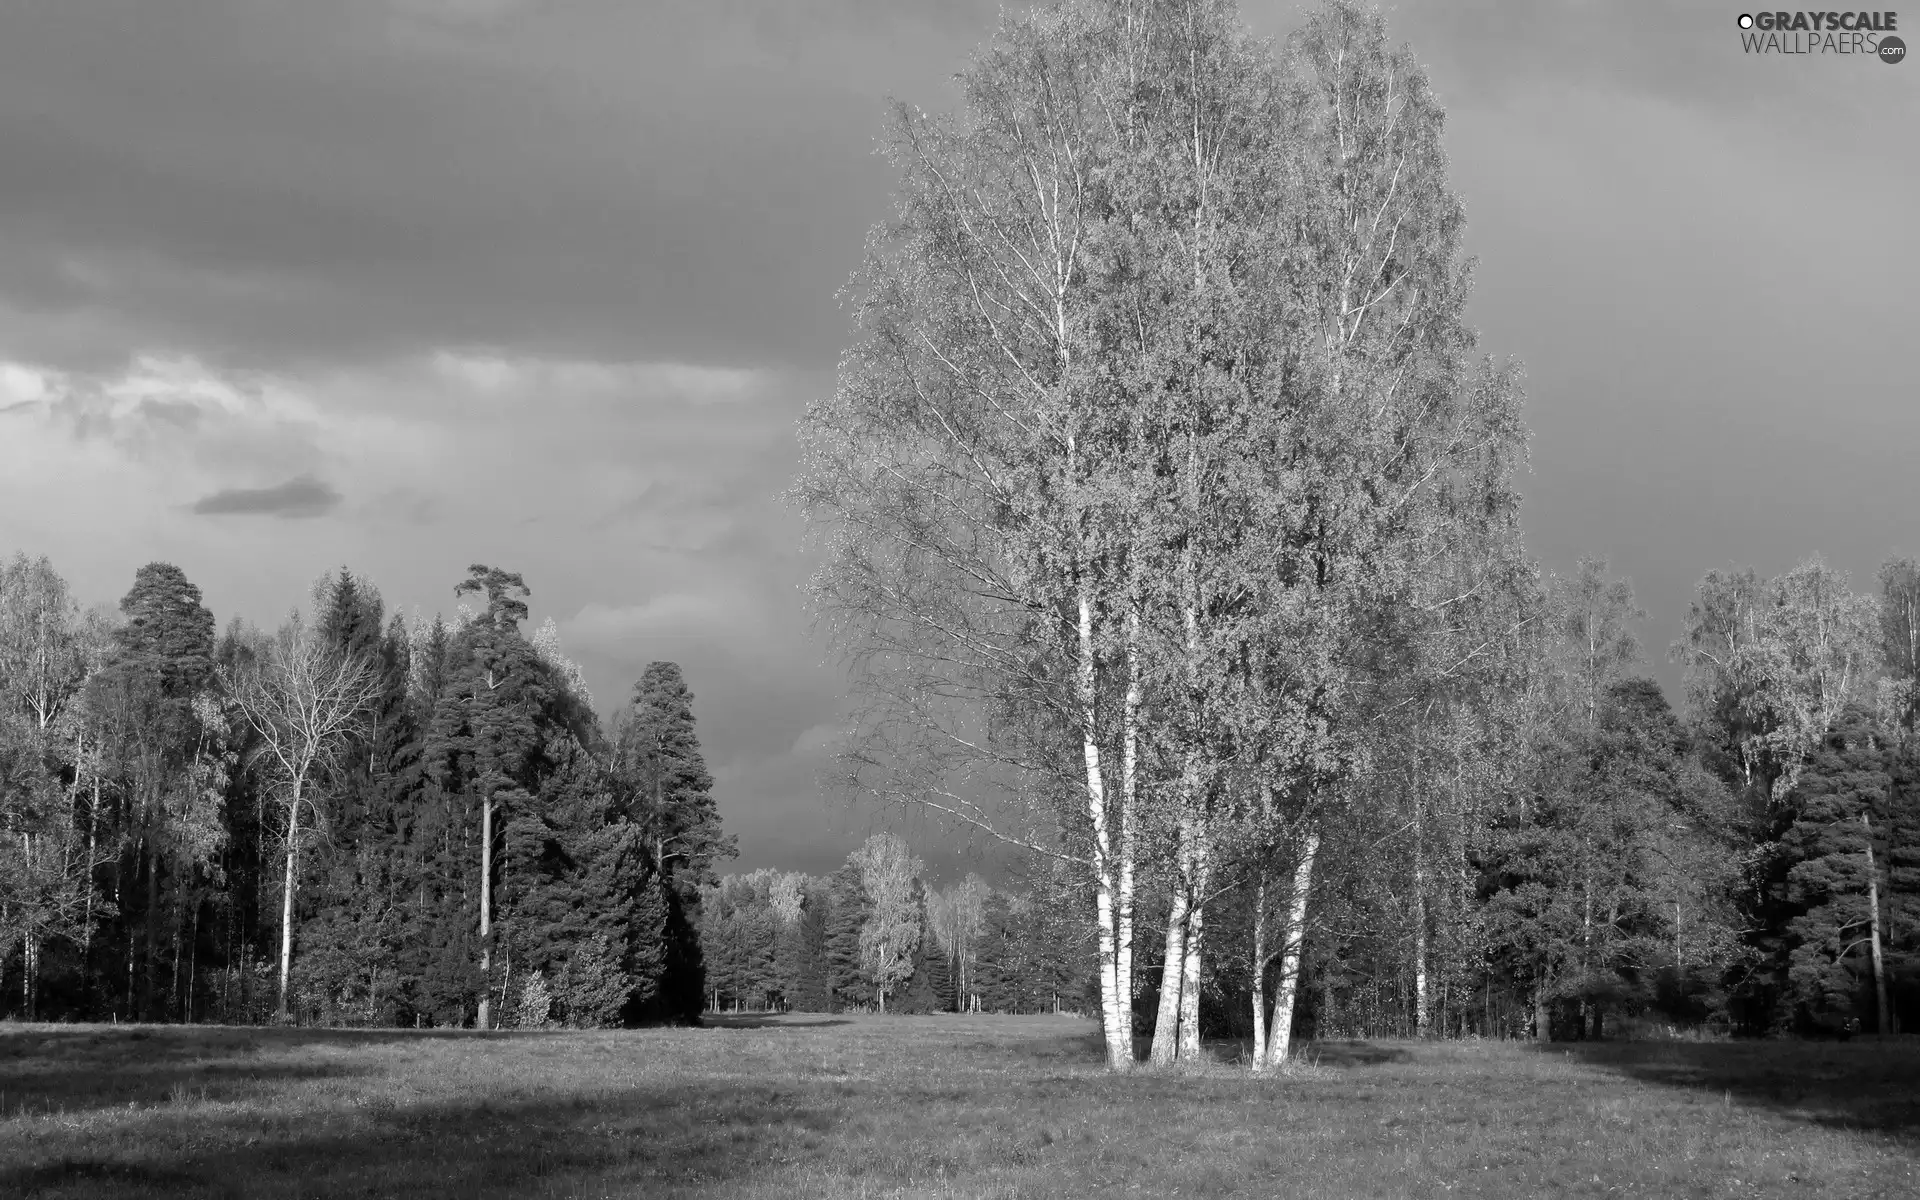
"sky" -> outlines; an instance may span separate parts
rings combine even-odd
[[[892,179],[873,151],[890,96],[936,111],[957,103],[952,77],[995,29],[998,5],[958,0],[13,0],[0,17],[0,553],[47,554],[86,603],[115,603],[143,562],[175,562],[219,618],[276,624],[324,571],[348,565],[403,613],[452,611],[454,586],[477,561],[521,572],[608,714],[651,660],[683,665],[725,825],[741,839],[736,867],[829,870],[871,829],[902,825],[823,792],[816,781],[842,722],[846,678],[810,625],[799,519],[779,498],[797,468],[794,422],[827,389],[851,326],[837,300],[870,226],[888,216]],[[1742,53],[1734,3],[1423,0],[1386,7],[1392,38],[1413,44],[1449,114],[1446,143],[1478,265],[1472,315],[1487,353],[1525,363],[1533,444],[1523,513],[1531,550],[1549,571],[1599,553],[1637,587],[1650,672],[1674,688],[1665,652],[1706,569],[1745,564],[1772,575],[1818,551],[1865,586],[1888,553],[1920,553],[1920,387],[1906,355],[1920,330],[1920,63]],[[1243,0],[1254,32],[1281,38],[1303,18],[1296,5]],[[938,874],[966,869],[969,859],[911,823]]]

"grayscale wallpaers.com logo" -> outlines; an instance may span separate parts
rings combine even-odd
[[[1842,54],[1871,56],[1889,64],[1904,61],[1907,46],[1897,35],[1897,12],[1767,12],[1740,15],[1737,20],[1745,52],[1752,54]]]

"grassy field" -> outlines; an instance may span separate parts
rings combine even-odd
[[[1334,1043],[1305,1048],[1310,1065],[1257,1081],[1227,1065],[1113,1078],[1100,1070],[1094,1026],[1073,1017],[735,1018],[705,1029],[593,1033],[437,1034],[211,1028],[0,1025],[0,1197],[723,1197],[1384,1196],[1920,1196],[1920,1046],[1910,1041],[1836,1045],[1612,1043],[1540,1051],[1515,1044]]]

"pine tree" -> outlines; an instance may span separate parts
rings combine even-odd
[[[156,561],[140,568],[120,607],[126,619],[115,635],[117,654],[91,690],[96,708],[103,716],[117,774],[123,778],[134,826],[127,830],[127,852],[116,871],[129,884],[144,880],[144,896],[129,887],[118,887],[126,951],[114,951],[120,961],[137,963],[138,985],[130,1016],[149,1019],[166,1014],[155,1006],[163,922],[170,907],[177,922],[182,908],[163,904],[163,877],[183,885],[201,865],[169,852],[224,840],[217,813],[200,803],[187,777],[203,727],[193,711],[193,698],[208,688],[212,680],[215,621],[197,589],[175,565]],[[183,837],[183,825],[212,824],[211,836]]]

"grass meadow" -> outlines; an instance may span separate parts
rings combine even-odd
[[[186,1027],[0,1025],[0,1196],[9,1197],[722,1197],[1206,1197],[1595,1196],[1743,1197],[1920,1195],[1920,1041],[1862,1041],[1843,1044],[1616,1042],[1540,1049],[1513,1043],[1315,1043],[1287,1074],[1256,1080],[1230,1064],[1237,1047],[1217,1046],[1218,1064],[1116,1077],[1102,1071],[1094,1024],[1070,1017],[720,1017],[705,1029],[475,1034]]]

